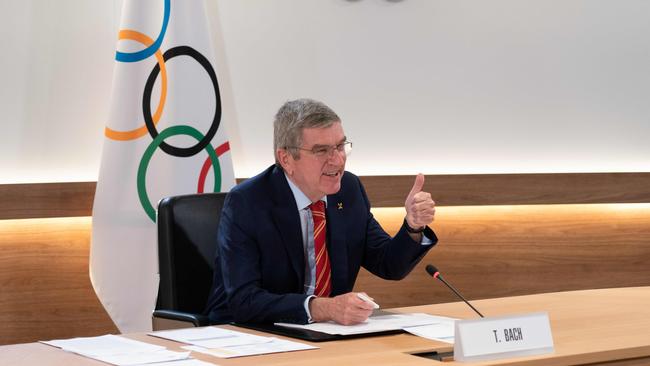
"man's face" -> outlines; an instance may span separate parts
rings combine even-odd
[[[307,128],[303,130],[301,149],[312,150],[325,147],[329,149],[329,153],[320,158],[309,151],[299,150],[299,159],[295,159],[288,151],[279,152],[280,161],[288,175],[297,186],[314,202],[325,195],[334,194],[340,190],[341,179],[345,168],[346,156],[344,152],[337,151],[333,146],[343,143],[346,139],[341,123],[337,122],[326,128]]]

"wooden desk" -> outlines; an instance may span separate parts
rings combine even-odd
[[[555,354],[526,357],[479,363],[475,365],[528,365],[542,366],[591,364],[596,365],[650,365],[650,287],[575,291],[532,295],[474,301],[475,306],[487,316],[545,311],[549,313],[555,346]],[[193,357],[221,365],[328,365],[467,365],[455,362],[440,362],[410,355],[414,353],[436,350],[449,351],[452,347],[447,344],[427,340],[406,334],[400,334],[340,341],[316,343],[321,349],[315,350],[228,359],[220,359],[194,353]],[[100,362],[64,352],[56,348],[37,343],[0,346],[0,365],[46,365],[77,366],[106,365]],[[469,318],[475,316],[466,305],[460,302],[395,309],[404,312],[423,312],[460,318]],[[132,334],[127,337],[166,346],[173,350],[179,350],[180,344],[141,334]],[[254,333],[258,332],[236,328],[242,331]]]

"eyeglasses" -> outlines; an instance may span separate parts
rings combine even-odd
[[[352,142],[346,141],[336,145],[316,145],[310,149],[307,149],[299,147],[286,147],[309,152],[318,158],[322,159],[327,158],[332,156],[335,151],[339,153],[344,153],[346,156],[350,154],[352,149]]]

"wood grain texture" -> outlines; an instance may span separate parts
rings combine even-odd
[[[635,203],[650,202],[650,173],[559,173],[555,174],[490,174],[458,175],[426,175],[424,190],[431,193],[438,206],[557,204],[588,203]],[[373,207],[401,207],[414,182],[414,176],[365,176],[361,178]]]
[[[439,206],[491,205],[554,204],[589,203],[633,203],[650,202],[650,173],[565,173],[561,174],[494,174],[472,175],[430,175],[426,177],[425,190],[431,193]],[[91,215],[96,182],[75,182],[70,183],[6,184],[0,186],[0,219],[10,219],[85,216]],[[400,207],[413,184],[414,176],[367,176],[361,177],[373,207]],[[245,179],[238,178],[238,183]]]
[[[355,286],[355,290],[367,292],[384,307],[391,307],[456,301],[455,296],[442,284],[428,276],[423,268],[429,263],[436,265],[446,279],[470,299],[478,299],[569,290],[650,285],[650,204],[596,204],[591,205],[495,206],[471,207],[438,207],[433,227],[439,237],[439,242],[404,280],[397,282],[382,280],[362,270]],[[402,223],[404,211],[396,208],[372,209],[377,219],[389,233],[394,234]]]
[[[398,282],[382,280],[364,271],[360,273],[355,290],[368,292],[384,308],[456,301],[455,297],[441,284],[428,277],[423,268],[428,263],[434,263],[447,279],[470,299],[479,299],[579,289],[650,285],[650,204],[594,204],[590,205],[564,205],[439,207],[433,227],[441,240],[406,279]],[[90,217],[58,219],[0,220],[0,331],[0,344],[118,332],[100,304],[91,286],[88,275]],[[388,233],[395,233],[403,221],[403,208],[377,208],[372,211]]]
[[[547,354],[473,363],[470,365],[549,366],[590,365],[615,366],[648,365],[650,361],[650,309],[647,305],[650,301],[650,287],[640,287],[553,293],[476,301],[487,314],[498,315],[530,313],[542,310],[548,312],[554,339],[555,352]],[[209,363],[226,366],[269,365],[307,365],[314,366],[353,365],[401,365],[416,366],[447,365],[451,366],[468,364],[452,361],[443,363],[415,356],[414,353],[435,351],[446,352],[452,349],[451,345],[406,334],[395,334],[327,342],[313,343],[319,349],[297,352],[285,352],[256,356],[222,359],[195,352],[191,356]],[[100,366],[99,362],[38,343],[0,346],[0,364],[15,365]],[[462,318],[474,317],[462,302],[397,309],[392,311],[418,312]],[[180,343],[136,333],[124,337],[166,347],[174,351],[182,351]],[[269,335],[248,329],[226,326],[224,328],[265,336]]]
[[[90,282],[88,268],[91,219],[83,218],[16,220],[0,221],[0,300],[0,344],[4,344],[80,336],[88,336],[118,332],[116,328],[97,299]]]
[[[48,218],[53,217],[69,217],[90,216],[95,192],[96,182],[73,182],[69,183],[46,183],[24,184],[0,184],[0,219]]]

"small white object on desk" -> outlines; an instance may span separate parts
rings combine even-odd
[[[372,305],[374,309],[378,309],[381,307],[376,303],[369,297],[363,293],[357,293],[357,296],[362,300]]]
[[[454,361],[468,362],[492,360],[514,357],[545,354],[554,352],[554,344],[547,312],[525,314],[455,321]]]

